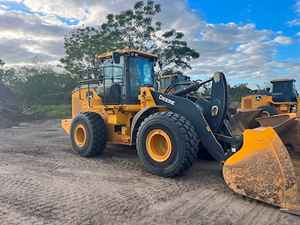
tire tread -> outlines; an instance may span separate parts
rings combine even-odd
[[[87,149],[84,153],[80,153],[81,156],[87,157],[91,157],[99,155],[103,152],[106,146],[106,141],[107,137],[106,132],[106,127],[105,123],[103,119],[99,114],[92,112],[84,112],[86,113],[82,113],[74,119],[74,122],[78,120],[83,120],[88,123],[88,124],[91,128],[91,132],[93,133],[93,138],[92,142],[91,147]]]
[[[176,124],[179,128],[180,134],[180,136],[184,138],[185,153],[183,158],[180,163],[180,164],[175,171],[171,173],[166,175],[162,174],[158,174],[161,176],[170,177],[180,176],[181,175],[191,167],[193,162],[197,157],[198,149],[198,140],[197,135],[194,128],[191,123],[191,122],[181,115],[170,111],[166,111],[168,112],[158,112],[151,115],[144,120],[140,126],[136,137],[140,137],[141,129],[146,123],[148,123],[153,120],[168,120],[172,123]],[[137,139],[137,146],[139,146],[139,141],[141,141]]]

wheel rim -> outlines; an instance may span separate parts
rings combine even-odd
[[[87,137],[86,132],[86,130],[84,126],[80,124],[76,126],[74,134],[74,139],[77,146],[82,147],[85,145]]]
[[[170,156],[172,151],[172,145],[171,140],[168,134],[164,131],[160,129],[155,129],[151,131],[150,131],[148,135],[147,134],[146,145],[146,149],[149,156],[155,161],[159,162],[163,162],[169,159]]]
[[[261,115],[262,118],[267,118],[271,117],[271,114],[267,111],[262,111],[260,115]]]

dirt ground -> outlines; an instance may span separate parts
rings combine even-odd
[[[138,159],[134,149],[126,147],[110,146],[101,158],[88,159],[82,158],[72,152],[69,139],[58,126],[58,120],[22,124],[18,127],[7,129],[0,129],[0,224],[6,225],[13,224],[31,225],[42,224],[55,224],[59,225],[76,224],[92,225],[97,224],[179,224],[208,224],[213,225],[248,224],[293,225],[300,224],[300,217],[295,216],[280,212],[277,208],[242,197],[231,192],[224,184],[218,164],[214,162],[198,161],[184,177],[173,179],[160,178],[149,174],[144,171]]]

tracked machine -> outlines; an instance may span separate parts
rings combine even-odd
[[[277,206],[289,212],[297,214],[300,210],[297,195],[297,177],[292,160],[285,146],[279,137],[275,129],[268,127],[243,131],[243,135],[233,136],[227,113],[227,85],[224,73],[215,73],[212,78],[206,81],[196,81],[182,89],[169,93],[161,93],[156,83],[154,73],[154,65],[157,60],[156,56],[142,52],[126,49],[98,56],[101,72],[96,79],[81,82],[79,86],[72,92],[72,118],[62,120],[62,126],[71,139],[73,150],[83,157],[89,157],[102,154],[107,143],[114,144],[132,145],[136,146],[138,156],[146,170],[153,174],[164,177],[174,177],[184,174],[192,165],[199,151],[207,151],[222,166],[224,181],[234,192]],[[209,83],[211,84],[211,91],[209,96],[197,96],[190,94]]]

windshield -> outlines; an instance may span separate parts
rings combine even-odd
[[[104,79],[105,80],[105,84],[110,86],[114,83],[117,83],[122,84],[123,80],[123,68],[122,66],[114,65],[110,64],[112,65],[106,65],[102,67]]]
[[[280,82],[274,83],[273,88],[273,93],[276,94],[282,94],[290,91],[290,89],[291,91],[293,87],[293,83],[291,82],[284,81]]]
[[[295,85],[294,81],[279,81],[281,82],[277,82],[273,83],[273,93],[272,91],[273,101],[274,101],[280,102],[278,101],[285,102],[283,101],[290,102],[295,102],[298,96],[294,85]]]
[[[137,86],[142,86],[153,85],[153,60],[140,57],[130,57],[129,62],[129,67],[131,80],[136,80],[137,84]]]
[[[135,57],[137,56],[133,57],[129,57],[129,70],[130,88],[131,96],[134,97],[138,96],[139,90],[140,87],[145,86],[153,86],[154,80],[153,82],[154,76],[154,68],[153,70],[154,63],[152,59],[149,59],[141,57]]]

